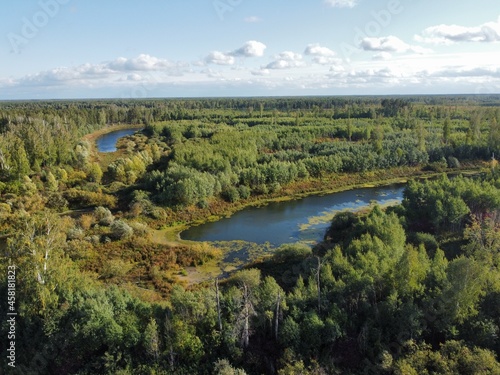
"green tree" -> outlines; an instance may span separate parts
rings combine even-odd
[[[16,138],[14,143],[11,147],[11,172],[14,177],[18,179],[30,173],[30,165],[25,149],[23,142]]]
[[[87,168],[86,169],[87,176],[90,182],[91,181],[97,183],[101,183],[101,181],[103,174],[102,170],[98,163],[93,162],[93,163],[88,164]]]
[[[50,191],[54,192],[58,190],[58,183],[56,179],[53,174],[49,171],[46,176],[47,188]]]
[[[155,319],[151,318],[144,332],[144,346],[148,354],[157,362],[159,357],[161,348],[160,347],[160,342],[159,335],[158,326]]]
[[[246,375],[245,371],[241,369],[237,369],[233,367],[227,359],[220,359],[215,362],[214,371],[214,375]]]
[[[447,116],[444,121],[443,126],[443,141],[446,145],[448,144],[450,140],[451,130],[451,121],[449,117],[450,116]]]
[[[498,153],[500,142],[500,125],[496,117],[493,117],[490,121],[490,127],[488,137],[488,146],[491,150],[493,152],[497,151]]]
[[[469,123],[468,138],[474,143],[478,143],[481,139],[481,114],[477,112],[471,116]]]

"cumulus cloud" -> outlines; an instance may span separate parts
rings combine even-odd
[[[231,52],[213,55],[214,61],[229,62],[224,65],[207,65],[204,61],[201,67],[147,55],[141,55],[131,58],[121,58],[96,64],[83,64],[71,67],[61,67],[17,78],[0,79],[0,90],[11,97],[22,97],[28,93],[32,96],[56,96],[66,92],[68,96],[95,96],[136,97],[138,91],[142,96],[163,96],[167,93],[178,95],[220,94],[224,87],[234,88],[233,94],[244,92],[257,95],[268,94],[279,95],[289,93],[329,93],[333,92],[358,93],[378,93],[461,92],[500,91],[500,67],[495,63],[500,57],[500,52],[492,51],[481,53],[457,53],[439,56],[423,54],[399,54],[409,48],[403,41],[387,40],[365,41],[367,49],[374,54],[373,59],[357,60],[348,65],[340,63],[327,66],[311,64],[314,59],[340,60],[332,51],[318,44],[307,45],[302,54],[290,51],[285,51],[273,56],[258,67],[246,67],[229,63],[233,60],[259,55],[258,48],[253,51],[251,43]],[[324,88],[333,91],[319,91]]]
[[[235,63],[235,59],[232,55],[217,51],[211,51],[207,57],[206,55],[205,61],[207,64],[228,65],[232,65]]]
[[[235,50],[226,53],[218,51],[214,51],[210,52],[208,56],[206,56],[204,60],[206,64],[229,65],[233,65],[236,61],[235,57],[259,57],[263,56],[266,48],[266,45],[260,42],[253,40],[246,42],[243,46]]]
[[[330,6],[332,7],[345,8],[352,8],[356,6],[358,1],[356,0],[325,0],[325,3]]]
[[[56,85],[74,82],[76,83],[113,81],[111,80],[137,82],[143,80],[144,77],[138,73],[152,74],[154,72],[160,73],[166,76],[181,76],[189,70],[189,64],[180,62],[172,62],[168,60],[157,58],[146,54],[142,54],[134,58],[128,58],[120,57],[111,61],[95,64],[88,63],[73,67],[60,67],[25,76],[17,81],[18,83],[30,85]]]
[[[142,54],[135,58],[127,58],[121,57],[117,59],[106,64],[106,67],[112,70],[117,71],[145,71],[162,70],[166,68],[170,68],[175,65],[175,64],[165,59],[160,59],[146,54]]]
[[[241,47],[232,52],[231,55],[233,56],[256,57],[260,57],[264,55],[264,52],[267,47],[266,46],[266,45],[260,42],[254,40],[246,42],[242,47]]]
[[[312,61],[313,63],[321,65],[330,65],[334,64],[337,65],[342,63],[342,59],[335,57],[331,57],[317,56],[312,59]]]
[[[275,59],[267,65],[266,64],[265,69],[286,69],[304,66],[305,64],[302,55],[291,51],[284,51],[274,57]]]
[[[488,22],[478,26],[472,27],[468,27],[457,25],[447,25],[443,24],[429,27],[423,30],[422,35],[415,35],[414,39],[420,42],[439,44],[450,44],[460,42],[500,42],[500,16],[496,22]]]
[[[360,47],[365,51],[386,52],[386,53],[395,52],[402,53],[406,52],[423,53],[430,52],[422,47],[410,45],[406,43],[397,37],[393,36],[388,36],[386,37],[371,37],[363,38],[360,43]]]
[[[341,64],[341,59],[334,57],[336,54],[334,51],[326,47],[324,47],[317,43],[314,44],[310,44],[305,48],[304,54],[309,56],[313,56],[312,62],[318,64],[323,65],[336,64]]]
[[[335,55],[335,52],[330,49],[326,47],[324,47],[317,43],[313,44],[309,44],[306,48],[304,52],[305,55],[319,56],[326,57],[331,57]]]

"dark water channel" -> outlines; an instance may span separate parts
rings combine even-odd
[[[112,152],[116,151],[116,144],[118,139],[132,134],[133,134],[141,129],[136,128],[127,129],[117,130],[103,135],[96,140],[97,147],[99,152]]]
[[[349,210],[353,211],[368,207],[371,203],[376,202],[381,205],[400,204],[405,184],[399,184],[370,188],[362,188],[319,196],[311,196],[297,200],[282,202],[274,202],[262,207],[250,207],[236,213],[231,217],[189,228],[180,234],[183,239],[197,241],[226,241],[241,240],[261,244],[268,242],[272,245],[277,246],[286,243],[298,242],[313,243],[321,240],[332,218],[336,212]]]

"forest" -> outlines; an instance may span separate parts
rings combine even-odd
[[[8,353],[11,329],[7,313],[15,311],[16,368],[9,366],[4,356],[1,367],[5,374],[159,374],[281,374],[500,374],[500,173],[496,159],[500,153],[500,95],[450,96],[225,98],[0,102],[0,308],[1,353]],[[383,184],[394,180],[407,181],[402,204],[389,207],[374,206],[359,212],[340,212],[334,216],[322,240],[311,247],[302,243],[288,243],[215,278],[195,280],[190,272],[220,262],[226,250],[213,243],[180,240],[179,232],[192,225],[216,220],[252,205],[313,194],[349,189],[366,184]],[[100,153],[95,140],[109,131],[136,127],[135,134],[119,139],[116,152]]]

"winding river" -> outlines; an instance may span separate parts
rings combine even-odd
[[[192,227],[181,233],[182,239],[197,241],[226,241],[241,240],[261,244],[268,242],[275,247],[285,243],[300,242],[312,244],[321,240],[335,213],[342,211],[355,211],[370,206],[374,201],[383,206],[400,203],[403,196],[404,184],[399,184],[369,188],[360,188],[331,194],[311,196],[296,200],[281,202],[274,202],[262,207],[250,207],[236,213],[230,217]]]
[[[117,150],[116,145],[118,139],[135,133],[141,129],[137,128],[129,128],[127,129],[123,129],[110,132],[103,135],[99,137],[96,141],[97,148],[99,152],[113,152]]]

